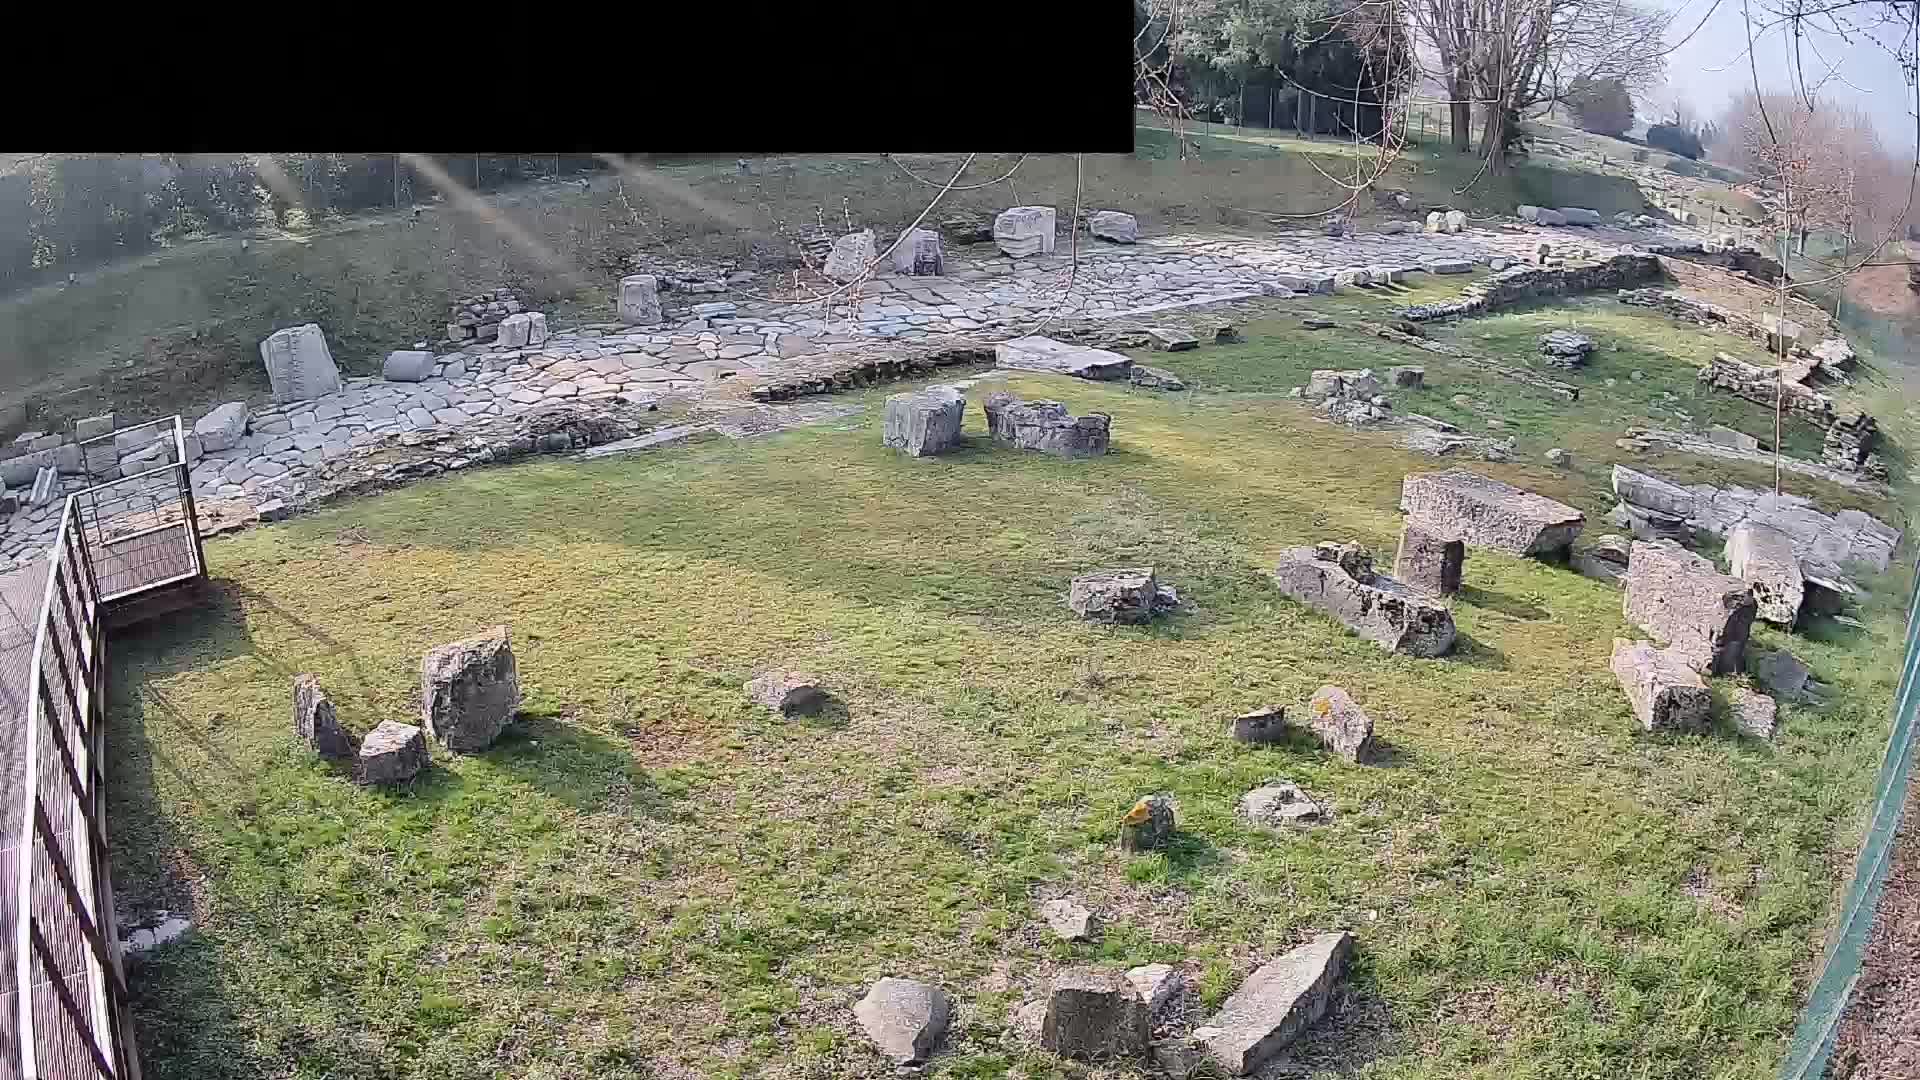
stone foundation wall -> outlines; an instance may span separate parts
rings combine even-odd
[[[943,341],[928,339],[914,344],[878,344],[822,354],[818,358],[796,360],[794,368],[757,379],[747,394],[755,401],[776,402],[808,395],[834,393],[882,381],[925,375],[941,368],[963,365],[992,366],[996,361],[995,347],[964,341]]]
[[[511,288],[501,288],[459,299],[451,304],[446,329],[446,340],[453,342],[490,341],[497,337],[499,323],[508,316],[526,310],[523,299]]]
[[[1491,279],[1469,287],[1458,300],[1412,306],[1399,313],[1403,317],[1417,322],[1478,315],[1510,305],[1542,297],[1563,296],[1604,289],[1621,289],[1661,277],[1661,262],[1655,255],[1625,252],[1600,262],[1558,267],[1519,266],[1498,272]]]

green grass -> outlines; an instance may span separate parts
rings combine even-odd
[[[1023,377],[1010,388],[1115,416],[1114,453],[1081,463],[989,449],[975,395],[964,452],[912,461],[880,447],[875,413],[835,426],[591,463],[536,463],[439,479],[209,544],[220,603],[116,641],[110,737],[116,885],[125,905],[190,907],[198,931],[156,953],[134,983],[146,1074],[156,1080],[276,1077],[828,1077],[889,1075],[852,1023],[850,1004],[882,974],[935,979],[961,1002],[942,1076],[1136,1077],[1145,1066],[1067,1067],[1021,1044],[1009,1020],[1068,961],[1186,962],[1216,1004],[1255,966],[1317,931],[1349,925],[1361,940],[1347,1004],[1295,1049],[1316,1074],[1378,1078],[1759,1078],[1781,1052],[1881,746],[1900,626],[1896,580],[1871,599],[1866,625],[1792,643],[1841,697],[1822,709],[1786,705],[1779,741],[1639,735],[1604,660],[1621,625],[1619,592],[1544,564],[1475,551],[1456,610],[1462,649],[1439,662],[1388,655],[1276,595],[1265,573],[1285,546],[1352,537],[1391,552],[1401,474],[1435,464],[1313,419],[1295,402],[1226,385],[1279,386],[1267,368],[1303,362],[1260,327],[1249,344],[1174,358],[1210,391],[1164,396],[1113,386]],[[315,671],[353,730],[415,715],[419,655],[499,621],[511,625],[527,702],[512,734],[488,753],[436,759],[408,791],[363,791],[295,746],[288,719],[291,675]],[[1349,767],[1303,743],[1255,750],[1225,738],[1226,718],[1264,703],[1298,703],[1328,680],[1356,694],[1391,750],[1386,765]],[[1178,586],[1189,607],[1150,629],[1100,628],[1074,620],[1061,598],[1074,573],[1141,562]],[[779,720],[744,702],[740,684],[771,663],[818,670],[842,703],[823,721]],[[1238,795],[1270,776],[1287,776],[1335,808],[1328,824],[1281,836],[1249,829],[1232,814]],[[1116,818],[1143,792],[1178,798],[1182,833],[1170,851],[1129,859],[1112,843]],[[1067,890],[1106,917],[1101,944],[1050,942],[1033,903]],[[1489,473],[1594,507],[1578,474],[1488,465]],[[1298,338],[1343,355],[1357,338]]]

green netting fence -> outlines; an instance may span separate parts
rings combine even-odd
[[[1896,694],[1888,746],[1873,789],[1869,825],[1851,878],[1845,889],[1838,919],[1831,933],[1818,972],[1780,1072],[1781,1080],[1819,1080],[1824,1076],[1837,1031],[1860,974],[1882,890],[1889,870],[1913,764],[1916,714],[1920,712],[1920,577],[1918,573],[1908,610],[1903,667]]]

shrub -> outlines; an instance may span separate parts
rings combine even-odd
[[[1692,160],[1697,160],[1704,151],[1698,134],[1674,124],[1656,124],[1648,129],[1645,141],[1650,145]]]

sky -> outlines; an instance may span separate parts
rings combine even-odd
[[[1669,46],[1678,46],[1667,58],[1668,87],[1649,96],[1658,104],[1678,97],[1691,105],[1703,120],[1717,116],[1732,97],[1753,87],[1754,70],[1749,67],[1747,18],[1739,0],[1657,0],[1675,15],[1667,34]],[[1836,102],[1858,104],[1873,117],[1888,151],[1909,154],[1915,146],[1914,91],[1905,81],[1899,65],[1885,50],[1866,40],[1847,43],[1830,31],[1810,33],[1799,52],[1808,82],[1828,78],[1819,93]],[[1793,84],[1790,42],[1782,29],[1762,30],[1772,16],[1761,8],[1768,0],[1748,0],[1757,34],[1753,52],[1762,89],[1789,89]]]

